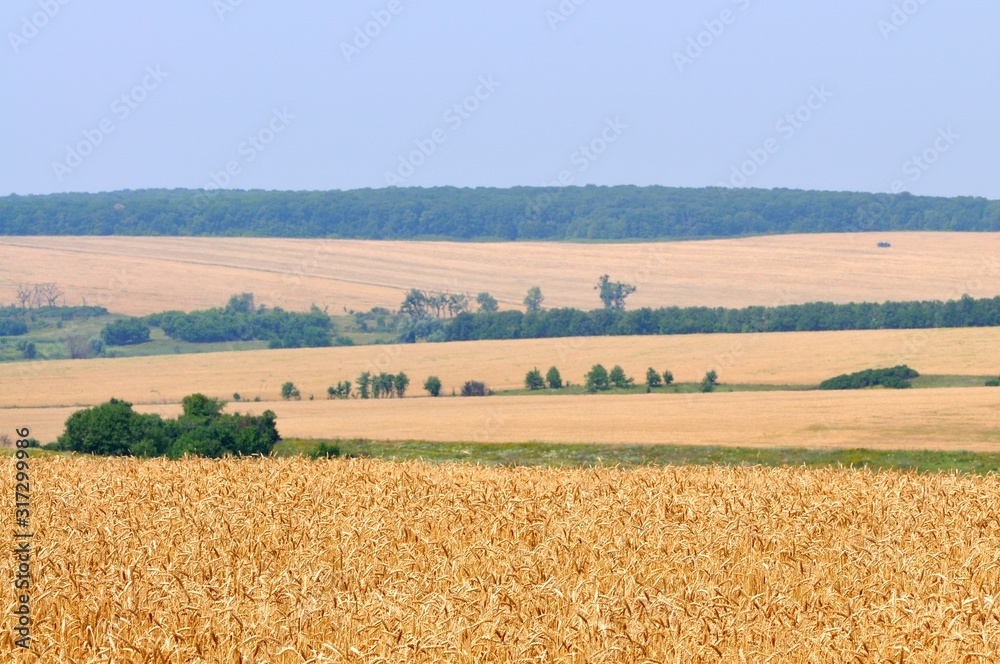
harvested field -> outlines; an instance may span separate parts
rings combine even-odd
[[[410,395],[419,396],[426,376],[439,375],[446,395],[470,379],[481,380],[494,390],[523,388],[524,373],[537,366],[544,373],[550,365],[557,365],[564,379],[579,385],[593,364],[620,365],[641,383],[649,366],[673,372],[677,381],[699,381],[707,370],[715,368],[722,383],[813,385],[838,374],[905,363],[925,374],[998,375],[1000,369],[1000,328],[970,328],[962,329],[896,330],[541,339],[255,351],[86,360],[66,360],[0,364],[0,408],[91,405],[116,397],[139,403],[178,403],[183,396],[197,391],[230,401],[234,391],[249,399],[276,400],[282,383],[291,379],[306,397],[325,398],[327,387],[341,380],[354,380],[363,371],[405,372],[411,377]]]
[[[15,653],[9,629],[0,641],[4,661],[61,662],[147,661],[392,662],[855,661],[995,661],[1000,655],[1000,608],[994,598],[1000,579],[1000,523],[994,515],[1000,492],[998,478],[827,470],[698,468],[611,470],[496,469],[461,465],[394,464],[368,460],[317,462],[294,460],[167,461],[53,459],[33,461],[33,656]],[[2,510],[0,528],[13,533],[13,510]],[[5,584],[5,603],[13,602],[11,584]]]
[[[283,401],[230,404],[228,410],[258,414],[269,408],[277,414],[279,431],[283,436],[314,438],[354,437],[381,440],[426,440],[440,442],[486,442],[631,443],[784,447],[958,450],[1000,452],[1000,389],[983,387],[910,390],[881,390],[834,392],[743,392],[703,394],[596,395],[329,401]],[[63,431],[65,420],[77,408],[31,408],[0,411],[13,426],[28,426],[41,442],[52,441]],[[180,413],[179,405],[142,405],[135,409],[173,417]]]
[[[600,304],[592,287],[601,273],[639,285],[629,306],[707,305],[712,306],[778,305],[816,301],[863,301],[953,299],[967,293],[978,298],[1000,294],[1000,233],[896,232],[792,235],[704,241],[626,244],[484,243],[164,237],[0,237],[0,262],[18,268],[0,275],[0,301],[12,302],[17,282],[57,282],[65,289],[67,304],[99,304],[115,312],[139,315],[170,309],[188,310],[222,305],[234,292],[253,291],[262,303],[300,311],[315,303],[335,313],[348,309],[367,310],[373,306],[396,308],[409,288],[440,289],[474,294],[487,289],[507,308],[520,307],[528,287],[541,286],[546,306],[596,308]],[[883,239],[892,243],[890,250],[875,247]]]

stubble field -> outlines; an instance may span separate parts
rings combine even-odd
[[[18,426],[30,426],[43,443],[56,439],[71,412],[115,397],[135,403],[140,411],[176,415],[181,397],[198,391],[230,402],[234,393],[261,403],[231,403],[228,409],[250,412],[274,409],[283,435],[315,438],[360,437],[390,440],[604,442],[948,449],[1000,450],[1000,391],[989,388],[849,392],[752,392],[700,395],[681,394],[565,396],[561,394],[483,398],[427,398],[421,387],[427,375],[441,376],[445,395],[469,379],[483,380],[495,390],[521,388],[526,370],[558,365],[565,379],[579,384],[593,363],[620,364],[641,383],[647,366],[673,371],[678,381],[696,381],[712,367],[724,383],[762,383],[793,386],[814,385],[834,374],[905,363],[926,374],[992,374],[999,371],[990,359],[1000,357],[1000,328],[921,330],[553,339],[237,352],[150,357],[0,364],[0,414]],[[406,372],[411,378],[410,396],[402,400],[326,401],[326,388],[342,380],[354,380],[361,371]],[[281,383],[293,380],[306,400],[286,403],[277,398]]]
[[[704,241],[630,244],[484,243],[164,237],[0,237],[0,262],[10,267],[0,275],[0,301],[12,302],[17,282],[58,282],[65,290],[67,304],[99,304],[117,313],[140,315],[171,309],[189,310],[223,305],[234,292],[252,291],[262,303],[300,311],[315,303],[335,314],[345,309],[366,310],[374,306],[397,308],[409,288],[475,293],[489,290],[504,308],[520,307],[528,287],[541,285],[548,306],[594,308],[600,304],[592,287],[601,273],[638,285],[629,306],[772,306],[813,301],[862,301],[954,299],[966,293],[975,297],[1000,296],[1000,233],[895,232],[791,235]],[[890,241],[891,249],[876,248],[878,241]]]
[[[464,465],[395,464],[371,460],[319,462],[274,459],[213,461],[35,460],[34,656],[16,653],[8,630],[0,638],[0,651],[7,661],[60,662],[148,661],[153,662],[483,662],[688,662],[995,661],[1000,652],[1000,611],[994,595],[1000,579],[1000,525],[994,512],[1000,493],[996,477],[760,468],[682,468],[619,470],[496,469]],[[13,532],[12,512],[4,509],[0,521],[5,532]]]

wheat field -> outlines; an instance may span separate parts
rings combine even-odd
[[[1000,524],[995,513],[1000,494],[998,478],[825,470],[738,468],[585,469],[496,468],[373,461],[225,460],[46,459],[33,461],[33,654],[16,653],[9,629],[0,636],[0,656],[15,662],[295,662],[847,662],[851,661],[986,662],[1000,658]],[[2,510],[2,528],[12,533],[12,510]],[[4,584],[6,606],[13,610],[12,585]]]
[[[404,441],[524,443],[529,441],[567,443],[718,445],[741,447],[847,448],[949,450],[1000,452],[1000,389],[983,387],[906,390],[874,390],[835,392],[741,392],[705,394],[661,394],[546,396],[328,401],[322,400],[229,403],[227,410],[258,414],[269,408],[277,414],[279,434],[292,438],[357,438]],[[7,409],[0,412],[12,426],[28,427],[43,444],[57,438],[75,407]],[[179,404],[137,405],[136,411],[175,418],[181,411]]]
[[[787,385],[813,385],[838,374],[905,363],[925,374],[997,375],[1000,371],[1000,328],[968,328],[960,329],[892,330],[618,337],[596,337],[411,344],[307,349],[245,351],[127,358],[0,363],[0,408],[93,405],[114,396],[137,403],[179,403],[182,397],[195,391],[229,400],[235,391],[247,399],[276,400],[282,383],[291,379],[306,397],[325,398],[327,387],[345,379],[353,381],[362,371],[406,372],[411,379],[410,395],[421,395],[423,381],[432,374],[441,377],[446,395],[470,379],[481,380],[494,390],[522,388],[526,371],[557,366],[564,379],[580,385],[591,366],[601,362],[609,369],[618,363],[641,384],[647,367],[672,371],[677,381],[698,382],[709,369],[715,369],[723,383]]]
[[[301,311],[315,303],[333,313],[376,306],[396,308],[409,288],[475,293],[489,290],[505,308],[519,307],[529,286],[541,286],[546,306],[595,308],[601,305],[592,287],[601,273],[638,285],[629,306],[772,306],[813,301],[863,301],[953,299],[965,293],[979,297],[1000,295],[1000,233],[893,232],[790,235],[704,241],[624,244],[487,243],[163,237],[0,237],[0,261],[11,268],[0,274],[0,302],[13,302],[17,282],[57,282],[65,290],[67,304],[94,303],[115,312],[139,315],[170,309],[190,310],[222,305],[233,292],[253,291],[261,303]],[[876,248],[877,241],[891,241],[892,249]]]

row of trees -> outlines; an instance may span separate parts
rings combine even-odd
[[[215,190],[208,197],[200,189],[153,189],[92,194],[77,193],[0,197],[0,234],[22,235],[191,235],[398,239],[412,238],[534,240],[630,239],[721,237],[759,234],[903,230],[1000,231],[1000,202],[970,197],[947,198],[863,193],[728,188],[610,187],[574,187],[456,188],[452,187],[375,189],[301,192]]]
[[[831,303],[813,303],[772,307],[754,306],[737,309],[697,307],[642,308],[628,312],[613,308],[588,311],[569,308],[551,309],[528,313],[509,311],[490,313],[460,313],[443,326],[442,340],[455,341],[582,336],[691,334],[696,333],[734,333],[798,331],[1000,326],[1000,297],[977,299],[964,295],[960,300],[936,301],[835,304]]]
[[[64,291],[54,282],[40,283],[33,283],[19,282],[16,286],[16,298],[20,305],[22,310],[45,307],[56,307],[59,299],[64,296]]]
[[[106,403],[73,413],[67,420],[64,433],[47,449],[111,456],[163,456],[178,458],[187,454],[211,457],[234,455],[268,455],[279,438],[275,414],[269,410],[258,416],[222,413],[225,402],[193,393],[182,400],[183,414],[175,419],[163,419],[157,414],[141,414],[134,411],[131,403],[113,398]]]
[[[357,391],[353,391],[354,385],[349,381],[339,381],[336,386],[327,387],[327,399],[348,399],[352,397],[363,399],[396,398],[403,398],[410,384],[410,378],[403,372],[393,374],[382,372],[376,374],[367,371],[361,373],[356,381]],[[292,381],[283,384],[279,393],[284,400],[301,399],[301,392]],[[437,390],[440,391],[440,382],[438,381]]]

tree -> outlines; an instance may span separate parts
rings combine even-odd
[[[403,398],[410,381],[408,376],[403,372],[399,372],[394,379],[394,386],[397,398]]]
[[[609,375],[609,380],[615,387],[623,389],[629,387],[634,383],[634,379],[630,377],[627,377],[623,369],[620,365],[615,365]]]
[[[411,289],[406,295],[403,302],[400,307],[400,313],[414,319],[422,319],[429,316],[429,299],[427,294],[417,289]]]
[[[651,388],[659,387],[663,382],[659,373],[653,367],[648,367],[646,375],[646,382],[648,387]]]
[[[531,390],[537,390],[545,388],[545,382],[537,367],[532,370],[528,371],[525,377],[525,388]]]
[[[604,305],[605,309],[619,311],[624,310],[626,298],[638,289],[635,285],[619,282],[611,282],[609,275],[605,274],[600,277],[594,289],[599,291],[599,295]]]
[[[462,293],[460,294],[450,294],[446,296],[446,307],[451,318],[460,313],[467,312],[469,309],[469,295]]]
[[[555,366],[551,366],[546,375],[546,381],[551,389],[562,389],[563,384],[559,370]]]
[[[665,370],[663,373],[663,377],[664,385],[670,385],[674,382],[674,377],[671,371]]]
[[[17,349],[22,355],[23,359],[34,360],[37,356],[37,350],[36,346],[33,342],[29,342],[22,340],[17,343]]]
[[[392,398],[395,394],[395,375],[384,372],[381,372],[372,379],[372,394],[373,398]]]
[[[22,309],[26,309],[33,303],[37,289],[37,286],[21,282],[16,285],[16,297],[21,305]]]
[[[442,385],[441,380],[436,376],[429,376],[424,384],[424,389],[433,397],[439,396]]]
[[[280,392],[282,399],[286,400],[295,399],[297,400],[301,398],[299,389],[291,381],[287,381],[282,386]]]
[[[256,307],[253,293],[245,292],[240,294],[231,296],[225,308],[226,314],[251,314],[256,312]]]
[[[101,337],[105,344],[110,346],[115,345],[119,346],[145,343],[150,340],[150,328],[141,318],[131,317],[124,319],[118,320],[108,324],[101,330]]]
[[[65,338],[68,356],[72,359],[84,359],[100,352],[103,348],[103,341],[97,338],[86,338],[82,335],[75,332],[69,332]]]
[[[183,416],[190,418],[207,421],[217,419],[225,405],[224,401],[210,398],[200,393],[197,393],[187,396],[182,399]]]
[[[714,370],[710,370],[705,375],[700,385],[700,391],[705,393],[713,391],[715,386],[717,383],[717,374]]]
[[[335,388],[332,386],[327,388],[328,399],[332,399],[336,398],[343,399],[349,399],[351,392],[351,381],[340,381]]]
[[[133,411],[131,403],[113,398],[104,404],[75,412],[67,419],[65,431],[57,441],[57,447],[63,450],[89,454],[113,456],[127,456],[132,454],[132,447],[144,441],[151,441],[143,449],[159,449],[165,446],[166,438],[162,420],[156,415],[143,415]]]
[[[479,306],[478,311],[481,313],[492,313],[497,312],[499,308],[497,300],[487,292],[480,292],[477,297],[476,300]]]
[[[361,399],[369,399],[372,380],[371,373],[366,371],[361,373],[358,378],[357,381],[358,392]]]
[[[607,370],[600,364],[595,364],[585,377],[585,384],[587,391],[593,393],[599,390],[605,390],[609,389],[609,376]]]
[[[468,397],[479,396],[486,396],[488,391],[484,383],[479,381],[473,381],[469,380],[463,385],[462,392],[462,396]]]
[[[539,286],[534,286],[528,289],[527,294],[524,300],[524,304],[528,312],[536,312],[541,311],[544,298]]]
[[[55,283],[51,283],[36,284],[35,291],[35,301],[40,306],[44,303],[46,306],[53,307],[57,306],[58,299],[64,294],[63,290]]]

